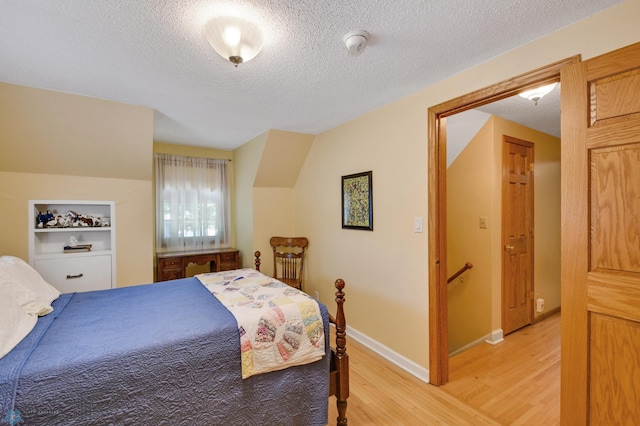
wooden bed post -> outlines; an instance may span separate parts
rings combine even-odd
[[[349,424],[346,416],[347,404],[347,400],[349,396],[349,367],[348,356],[346,350],[346,321],[344,311],[345,294],[343,290],[345,286],[345,281],[338,278],[335,282],[335,286],[337,290],[335,301],[337,305],[337,312],[335,318],[329,313],[330,322],[336,326],[336,350],[331,349],[331,363],[329,396],[335,395],[338,414],[337,421],[337,426],[345,426]],[[260,250],[254,253],[255,259],[255,269],[260,272],[261,256]]]
[[[256,251],[254,254],[255,258],[255,269],[258,271],[260,271],[260,266],[261,262],[260,258],[261,254],[260,251]]]
[[[337,408],[338,412],[337,425],[347,425],[348,423],[346,416],[347,404],[347,399],[349,396],[349,369],[348,356],[346,352],[346,323],[343,306],[345,293],[342,291],[345,286],[345,282],[340,278],[334,283],[337,290],[336,294],[337,314],[335,319],[336,333],[336,350],[335,359],[336,367],[338,372],[337,377],[338,381],[336,389]]]

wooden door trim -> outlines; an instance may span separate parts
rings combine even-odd
[[[516,144],[526,147],[531,150],[531,165],[533,166],[535,158],[535,143],[506,135],[502,136],[502,148],[501,193],[501,246],[504,248],[506,238],[505,231],[505,211],[507,203],[507,192],[505,186],[507,179],[505,175],[508,156],[507,144]],[[527,248],[529,255],[530,262],[529,266],[530,276],[530,281],[527,289],[529,301],[528,318],[528,325],[532,324],[534,316],[533,310],[534,278],[534,204],[534,186],[535,182],[533,170],[531,170],[530,179],[527,189],[529,191],[530,199],[527,215],[531,224],[529,231]],[[505,335],[516,330],[507,331],[506,313],[507,309],[505,298],[506,279],[505,275],[504,252],[501,255],[501,318],[502,328]]]
[[[581,58],[577,55],[545,66],[434,106],[428,109],[428,205],[429,255],[428,260],[429,296],[429,374],[431,383],[437,385],[446,384],[449,374],[448,359],[448,344],[446,244],[446,117],[515,95],[530,88],[560,80],[560,69],[567,65],[578,63]]]

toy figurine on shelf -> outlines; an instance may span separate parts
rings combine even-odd
[[[63,215],[54,215],[49,209],[45,212],[38,212],[36,219],[36,227],[40,229],[45,228],[58,228],[81,227],[109,227],[110,225],[108,218],[79,214],[73,211],[68,211]]]
[[[49,210],[48,210],[44,212],[39,212],[37,216],[37,221],[36,225],[38,228],[42,228],[46,226],[48,223],[54,219],[54,217],[53,213]]]

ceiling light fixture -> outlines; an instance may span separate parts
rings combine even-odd
[[[208,41],[217,53],[234,64],[237,67],[239,63],[247,62],[255,57],[261,50],[264,42],[262,32],[256,25],[241,18],[228,16],[212,18],[206,25],[205,34]]]
[[[519,94],[522,97],[534,101],[535,105],[537,105],[539,100],[553,90],[558,82],[543,86],[523,92]]]
[[[357,56],[365,50],[370,34],[366,31],[362,30],[358,30],[347,33],[343,38],[343,40],[348,51],[351,56]]]

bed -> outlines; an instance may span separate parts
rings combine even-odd
[[[38,318],[34,327],[21,342],[0,359],[0,419],[10,424],[84,425],[95,424],[120,424],[273,425],[327,425],[328,395],[335,395],[339,414],[336,424],[347,425],[346,402],[348,395],[348,358],[345,350],[344,281],[336,280],[337,315],[333,318],[324,305],[318,304],[324,330],[325,350],[320,360],[242,379],[240,339],[236,318],[196,277],[158,283],[82,293],[61,294],[51,305],[53,311]],[[329,341],[329,322],[336,324],[336,348],[332,351]]]

